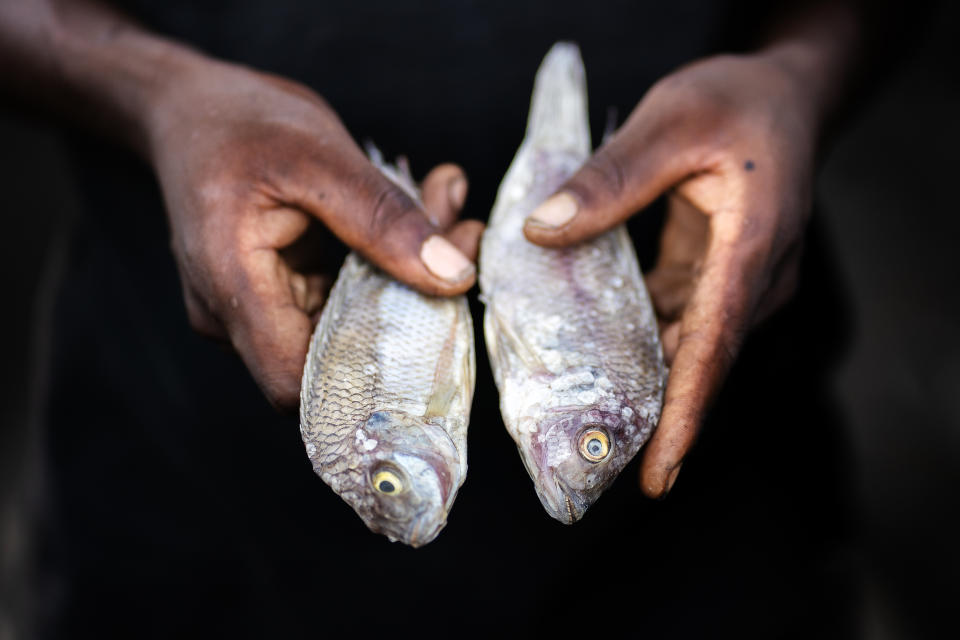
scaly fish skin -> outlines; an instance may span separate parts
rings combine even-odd
[[[642,280],[632,242],[622,226],[576,247],[547,250],[529,243],[522,234],[525,217],[582,165],[591,152],[583,65],[575,45],[559,43],[551,50],[538,71],[526,136],[502,184],[481,247],[479,280],[487,308],[483,327],[500,396],[502,415],[548,514],[565,523],[575,523],[612,482],[650,436],[659,418],[666,374],[654,311]]]
[[[465,297],[437,298],[425,296],[392,279],[355,254],[348,255],[312,338],[302,381],[300,414],[301,434],[315,472],[353,508],[371,530],[416,547],[432,541],[446,523],[447,516],[466,474],[466,434],[474,385],[475,369],[472,324]],[[396,181],[398,175],[387,168],[383,171]]]

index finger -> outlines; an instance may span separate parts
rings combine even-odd
[[[751,313],[755,304],[758,281],[768,250],[764,237],[743,237],[739,231],[741,220],[737,215],[715,215],[712,220],[712,235],[700,278],[680,322],[678,345],[669,376],[659,425],[644,452],[640,475],[641,488],[649,497],[660,498],[671,490],[684,458],[695,440],[710,403],[719,389],[738,353],[749,326]]]
[[[311,320],[307,314],[296,302],[291,279],[294,274],[274,249],[263,248],[254,250],[244,256],[229,290],[224,320],[231,342],[271,404],[277,408],[291,411],[299,402],[300,381],[312,330]]]

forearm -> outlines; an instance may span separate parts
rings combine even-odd
[[[126,16],[95,0],[22,0],[0,4],[0,90],[28,104],[70,119],[85,127],[104,133],[144,154],[148,153],[150,109],[178,69],[200,57],[185,47],[150,34]]]

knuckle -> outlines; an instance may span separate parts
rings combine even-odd
[[[229,301],[235,292],[238,278],[242,276],[244,270],[240,268],[235,247],[230,243],[221,238],[211,237],[197,241],[193,252],[190,257],[192,275],[195,281],[200,281],[202,290],[208,291],[210,300],[222,302]]]
[[[663,128],[667,129],[673,125],[689,127],[696,126],[701,128],[721,122],[737,112],[728,87],[722,82],[718,82],[715,73],[706,73],[704,67],[711,65],[728,65],[736,61],[736,56],[718,55],[688,66],[659,80],[650,88],[645,99],[649,104],[658,106],[658,112],[661,116]]]
[[[389,182],[378,190],[366,229],[366,239],[371,244],[376,244],[389,234],[396,232],[400,226],[411,219],[410,213],[416,211],[417,207],[413,200],[398,186]]]
[[[715,328],[707,328],[690,331],[681,338],[685,342],[700,343],[701,362],[703,366],[715,371],[721,375],[730,370],[736,359],[745,334],[740,322],[731,318],[727,313]]]
[[[626,175],[623,162],[615,151],[606,148],[601,149],[591,156],[581,168],[576,177],[568,186],[573,190],[584,200],[588,200],[595,191],[602,191],[614,197],[619,196],[624,190],[626,182]]]
[[[682,342],[693,344],[694,351],[699,354],[704,365],[717,368],[720,372],[727,371],[733,364],[747,335],[750,326],[754,303],[751,284],[745,284],[734,277],[722,294],[723,302],[700,311],[683,329],[680,338]]]
[[[201,221],[213,221],[222,217],[235,215],[235,212],[242,209],[242,203],[246,202],[261,183],[259,172],[250,167],[247,163],[234,159],[229,154],[225,153],[211,160],[209,164],[201,168],[193,190],[187,202],[189,207],[199,213]],[[253,135],[247,131],[246,136]]]
[[[435,166],[429,173],[425,180],[432,177],[436,179],[450,180],[458,176],[464,177],[465,175],[463,169],[457,164],[449,162],[445,162]]]

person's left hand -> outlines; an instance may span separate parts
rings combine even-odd
[[[671,368],[659,426],[643,453],[641,487],[650,497],[661,497],[671,489],[683,460],[694,441],[712,396],[719,389],[749,329],[787,300],[795,288],[803,232],[811,207],[813,163],[819,119],[805,86],[791,69],[770,56],[719,56],[690,65],[656,83],[620,130],[555,194],[530,215],[524,229],[529,241],[556,248],[576,243],[614,227],[667,191],[669,208],[656,267],[646,279],[660,322],[665,356]]]

